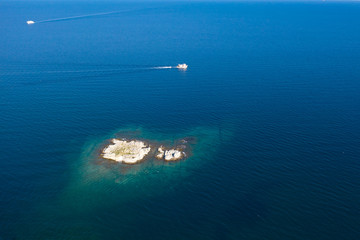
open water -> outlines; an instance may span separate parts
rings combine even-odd
[[[3,1],[0,8],[0,239],[232,239],[355,240],[360,238],[360,23],[358,3],[188,3],[42,2]],[[197,139],[192,156],[184,161],[167,163],[152,160],[131,166],[100,159],[98,155],[104,141],[120,133],[153,140],[170,142],[182,137],[191,136]],[[160,68],[186,62],[190,67],[185,71],[173,68]],[[26,25],[27,20],[35,21],[34,25]]]

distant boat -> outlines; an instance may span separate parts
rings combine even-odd
[[[176,67],[176,68],[181,69],[187,69],[188,65],[184,63],[182,64],[178,64]]]
[[[36,22],[30,20],[26,22],[28,25],[33,24]]]

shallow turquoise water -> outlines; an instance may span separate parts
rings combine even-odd
[[[0,43],[0,182],[0,239],[284,239],[356,239],[359,235],[359,147],[360,143],[359,82],[360,71],[357,65],[360,59],[358,3],[158,3],[154,4],[106,3],[40,3],[4,2],[0,8]],[[175,163],[164,163],[152,160],[133,166],[126,166],[97,158],[104,140],[129,131],[141,137],[159,141],[172,141],[181,137],[194,136],[198,139],[191,158]],[[118,14],[26,25],[25,20],[42,20],[115,10],[131,10]],[[176,69],[155,69],[160,66],[171,66],[185,62],[190,66],[186,72]]]

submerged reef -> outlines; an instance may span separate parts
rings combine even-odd
[[[188,138],[182,139],[176,142],[180,143],[173,146],[167,146],[164,144],[159,145],[159,143],[135,139],[129,140],[123,138],[121,139],[112,139],[110,143],[104,147],[101,154],[103,158],[112,160],[128,164],[134,164],[146,159],[147,158],[155,158],[159,160],[174,161],[183,159],[189,155],[189,145]]]

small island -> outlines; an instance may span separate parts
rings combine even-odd
[[[158,148],[157,152],[158,152],[156,156],[157,159],[163,159],[167,161],[172,161],[181,159],[186,156],[185,152],[183,152],[179,150],[175,149],[171,149],[167,150],[162,146]]]
[[[166,146],[165,144],[161,144],[161,145],[157,143],[134,139],[130,140],[124,139],[117,139],[113,138],[108,145],[103,148],[101,156],[103,158],[120,162],[127,164],[134,164],[139,162],[148,158],[155,158],[159,160],[169,161],[173,161],[180,160],[186,158],[189,154],[189,148],[188,144],[189,142],[185,139],[180,139],[179,144],[175,144],[175,146]]]
[[[146,145],[144,142],[140,141],[134,141],[136,140],[131,141],[112,139],[113,144],[109,144],[108,146],[104,148],[103,153],[103,158],[113,160],[130,164],[133,164],[137,162],[142,160],[150,151],[151,147]]]

